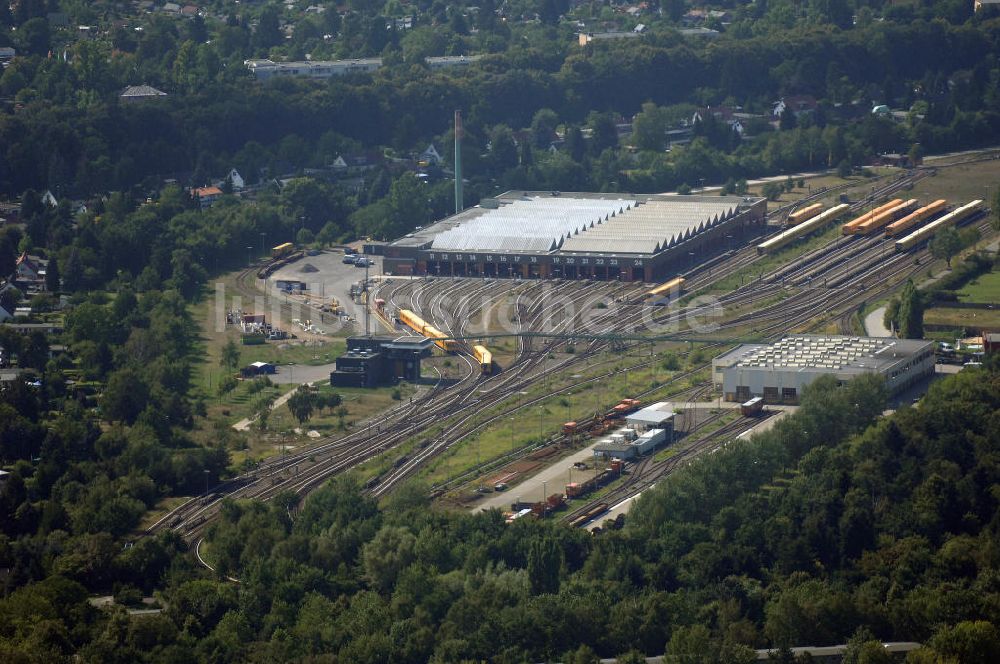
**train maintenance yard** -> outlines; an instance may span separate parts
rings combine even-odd
[[[793,331],[854,335],[854,316],[862,302],[876,302],[925,269],[930,260],[925,237],[906,245],[876,229],[868,234],[844,234],[805,252],[776,248],[786,258],[767,270],[754,269],[764,256],[757,246],[780,234],[791,206],[771,211],[768,225],[738,246],[727,234],[713,236],[720,245],[702,255],[682,253],[671,244],[670,268],[652,283],[633,270],[543,277],[542,270],[502,274],[469,262],[440,277],[441,266],[411,264],[416,276],[372,274],[355,319],[368,312],[372,334],[424,335],[440,347],[423,366],[424,389],[410,402],[399,403],[367,427],[268,459],[256,471],[231,479],[166,514],[150,530],[170,528],[197,540],[225,498],[267,499],[287,490],[304,494],[336,474],[357,468],[366,478],[365,490],[382,497],[410,478],[421,477],[444,503],[471,508],[497,501],[515,503],[512,487],[546,467],[557,468],[553,487],[546,484],[534,512],[555,515],[577,525],[592,524],[676,468],[729,442],[758,423],[764,414],[743,414],[732,408],[693,408],[689,404],[715,401],[709,374],[709,361],[740,342],[776,340]],[[669,399],[678,412],[673,442],[618,465],[616,477],[554,510],[548,491],[565,497],[570,453],[594,459],[590,446],[616,426],[615,409],[627,397],[640,406]],[[917,170],[884,179],[828,222],[862,216],[914,186],[930,171]],[[992,233],[979,201],[953,222],[977,227],[984,237]],[[594,480],[612,466],[612,459],[578,468],[580,484]],[[833,192],[820,192],[798,203],[800,209],[816,201],[831,210]],[[261,294],[250,270],[242,281],[249,296]],[[280,293],[270,305],[289,315]],[[738,274],[740,286],[714,290]],[[978,201],[949,201],[952,212]],[[675,282],[666,292],[650,293],[669,281]],[[576,422],[570,432],[561,423]]]

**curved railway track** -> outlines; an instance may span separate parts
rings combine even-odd
[[[412,403],[402,404],[385,413],[373,433],[370,426],[336,439],[328,438],[308,448],[268,460],[255,471],[218,484],[209,494],[193,498],[165,515],[148,532],[170,527],[196,539],[216,513],[223,497],[268,499],[285,490],[304,494],[334,475],[383,454],[435,427],[442,427],[434,439],[419,442],[412,453],[397,460],[394,468],[369,487],[375,496],[385,495],[429,460],[494,421],[576,388],[578,384],[549,391],[514,407],[502,408],[504,402],[545,375],[558,372],[599,353],[609,342],[593,338],[581,350],[552,362],[546,358],[568,340],[545,342],[519,335],[515,359],[499,376],[483,377],[467,356],[457,355],[469,370],[451,384],[440,381]],[[444,279],[381,280],[369,294],[383,296],[387,305],[431,312],[455,336],[466,336],[476,296],[491,300],[502,294],[512,300],[510,307],[519,332],[532,330],[544,321],[553,331],[572,330],[599,300],[628,301],[640,295],[645,288],[611,282],[591,282],[567,299],[575,311],[557,316],[546,310],[547,282],[527,281],[457,279],[440,289],[431,285]],[[859,242],[833,243],[798,259],[791,268],[777,270],[720,298],[724,306],[739,306],[784,290],[780,280],[850,261],[865,255],[865,267],[842,268],[839,274],[873,280],[878,290],[862,292],[842,284],[827,287],[821,297],[806,289],[756,311],[736,317],[727,327],[755,322],[761,335],[775,334],[807,322],[820,313],[840,310],[862,299],[879,296],[897,286],[891,280],[914,272],[913,253],[901,254],[889,261],[876,260],[877,244],[864,239]],[[734,252],[715,265],[693,271],[689,283],[696,292],[746,267],[758,258],[752,246]],[[621,315],[611,311],[591,317],[586,322],[605,333],[627,328],[648,319],[661,324],[680,320],[681,312],[648,313],[635,306]],[[256,298],[256,274],[253,267],[237,275],[237,290]],[[673,467],[703,448],[695,447],[661,465],[648,464],[651,470]],[[904,177],[882,188],[877,195],[888,195],[907,184]],[[498,414],[481,420],[468,412],[471,407],[479,411],[500,408]],[[580,384],[599,381],[615,373],[617,369],[588,378]],[[291,314],[299,304],[278,303],[282,313]],[[457,298],[458,307],[450,309],[448,298]],[[691,388],[689,395],[693,401],[701,388]],[[712,435],[725,435],[728,425]],[[656,358],[633,366],[648,366]],[[633,483],[647,475],[641,471]]]

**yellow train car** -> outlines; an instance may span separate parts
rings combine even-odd
[[[957,225],[971,216],[978,213],[983,207],[983,200],[978,199],[957,208],[951,212],[917,229],[908,235],[895,242],[896,251],[907,251],[929,239],[936,233],[942,229]]]
[[[449,339],[445,339],[446,335],[436,328],[429,324],[424,327],[423,335],[426,337],[434,340],[435,345],[447,352],[452,353],[458,352],[460,347],[457,341]]]
[[[460,346],[457,341],[449,339],[445,339],[446,335],[436,328],[429,324],[416,314],[410,310],[400,309],[397,316],[399,321],[412,329],[419,334],[427,338],[434,340],[435,345],[447,352],[454,353],[460,351]]]
[[[398,313],[398,317],[399,321],[406,325],[419,334],[424,335],[424,331],[427,326],[427,323],[415,313],[409,310],[401,309]]]
[[[492,353],[485,347],[481,345],[473,345],[473,353],[475,358],[480,365],[482,375],[491,375],[493,371]]]
[[[288,255],[294,251],[295,245],[291,242],[287,242],[272,248],[272,258],[274,259],[281,258]]]
[[[822,210],[822,204],[818,203],[814,203],[792,213],[788,216],[787,225],[792,226],[797,225],[819,214]]]
[[[679,296],[683,289],[684,283],[687,281],[682,277],[676,277],[652,289],[645,294],[645,299],[653,304],[665,304],[669,302],[671,296]]]

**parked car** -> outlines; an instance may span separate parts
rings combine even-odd
[[[358,258],[354,255],[345,255],[343,259],[342,258],[342,263],[347,264],[355,264]]]

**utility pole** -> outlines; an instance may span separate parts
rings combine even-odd
[[[365,336],[370,338],[370,315],[368,297],[367,295],[369,278],[369,262],[367,258],[365,260],[365,276],[362,291],[362,300],[364,304],[365,322]]]
[[[464,208],[463,184],[462,179],[461,145],[462,131],[461,110],[456,110],[454,117],[454,131],[455,135],[454,154],[455,188],[455,214],[461,212]]]

